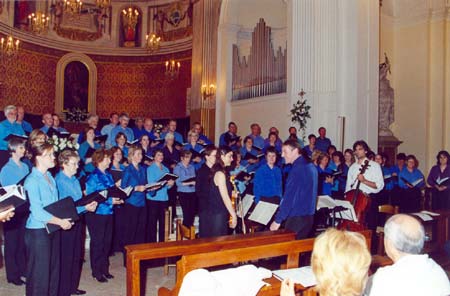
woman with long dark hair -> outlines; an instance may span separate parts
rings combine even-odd
[[[232,186],[227,169],[231,164],[233,160],[233,151],[227,146],[222,146],[217,151],[216,161],[211,170],[210,179],[211,177],[208,203],[207,208],[208,218],[207,222],[209,226],[208,232],[206,236],[209,237],[219,236],[228,234],[228,226],[235,228],[237,224],[237,217],[235,209],[233,207],[231,199],[232,191]],[[230,216],[232,221],[229,222]]]

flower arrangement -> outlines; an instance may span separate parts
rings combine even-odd
[[[299,94],[300,98],[297,102],[293,104],[293,108],[290,111],[291,120],[294,124],[297,123],[299,127],[300,128],[298,129],[302,131],[302,140],[305,140],[305,135],[307,124],[307,119],[311,117],[309,111],[312,107],[307,104],[307,100],[303,98],[306,93],[302,89],[300,93]]]
[[[64,111],[66,118],[67,121],[79,123],[86,120],[88,116],[88,112],[86,112],[86,110],[75,107],[76,108],[72,108],[67,111]]]
[[[162,124],[157,123],[155,124],[154,125],[154,131],[159,134],[162,132],[163,126]]]
[[[59,153],[65,149],[72,149],[76,150],[79,148],[79,144],[75,142],[72,138],[67,138],[59,137],[56,135],[54,135],[48,139],[48,143],[49,143],[54,146],[53,147],[55,153]]]

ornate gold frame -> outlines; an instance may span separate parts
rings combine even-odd
[[[87,111],[91,114],[96,114],[96,104],[97,82],[97,69],[95,64],[91,58],[84,54],[80,53],[70,53],[63,56],[58,62],[56,72],[56,80],[55,103],[55,112],[61,115],[63,114],[64,98],[64,74],[66,66],[71,62],[76,61],[83,63],[87,67],[89,74],[88,102],[88,109]]]

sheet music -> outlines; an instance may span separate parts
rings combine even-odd
[[[424,221],[432,221],[433,219],[432,217],[424,213],[410,213],[413,215],[417,216],[423,220]]]
[[[245,217],[252,205],[254,201],[254,196],[249,194],[246,194],[242,199],[243,212],[243,216]],[[237,216],[240,218],[242,218],[241,213],[242,212],[238,211]]]
[[[330,197],[331,196],[325,195],[320,195],[322,196],[318,196],[317,209],[324,208],[334,209],[334,208],[339,206],[343,207],[348,210],[338,212],[336,215],[339,219],[340,218],[347,220],[351,220],[355,222],[358,222],[354,209],[353,205],[348,201],[344,200],[335,200]],[[329,215],[332,216],[332,214]]]
[[[423,178],[419,178],[421,179],[418,179],[415,181],[411,183],[414,187],[423,181]]]
[[[446,177],[441,179],[440,177],[440,175],[436,181],[437,184],[440,185],[444,182],[448,180],[449,178],[450,177]]]
[[[419,212],[425,214],[432,216],[438,216],[441,214],[437,213],[428,211],[422,210],[424,211]]]
[[[262,201],[259,201],[252,213],[249,217],[249,221],[250,220],[260,223],[260,224],[267,225],[275,213],[278,207],[278,205]]]
[[[11,185],[2,187],[6,192],[5,194],[0,197],[0,202],[5,200],[10,197],[14,195],[24,200],[26,200],[26,198],[23,192],[22,186],[18,185]]]
[[[307,266],[303,267],[290,269],[278,270],[273,271],[274,276],[282,281],[285,279],[290,278],[293,282],[297,284],[301,284],[304,287],[309,287],[317,285],[317,281],[313,272],[311,266]]]

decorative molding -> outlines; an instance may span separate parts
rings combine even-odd
[[[119,48],[101,47],[98,45],[91,45],[93,42],[76,42],[56,40],[47,38],[40,35],[36,35],[25,31],[14,28],[11,31],[11,27],[5,24],[0,22],[0,33],[7,35],[12,31],[13,35],[20,40],[37,45],[64,51],[82,52],[86,54],[118,56],[149,56],[150,54],[146,48],[145,47],[135,48]],[[192,48],[192,35],[182,40],[170,42],[163,42],[158,52],[151,54],[152,55],[161,55],[179,52],[189,50]]]
[[[57,64],[56,73],[55,106],[55,112],[61,114],[63,113],[64,99],[64,91],[65,69],[67,65],[71,62],[78,61],[82,63],[87,67],[89,74],[88,104],[88,112],[92,114],[96,114],[96,105],[97,83],[97,68],[94,62],[91,58],[84,54],[80,53],[69,53],[60,58]]]

